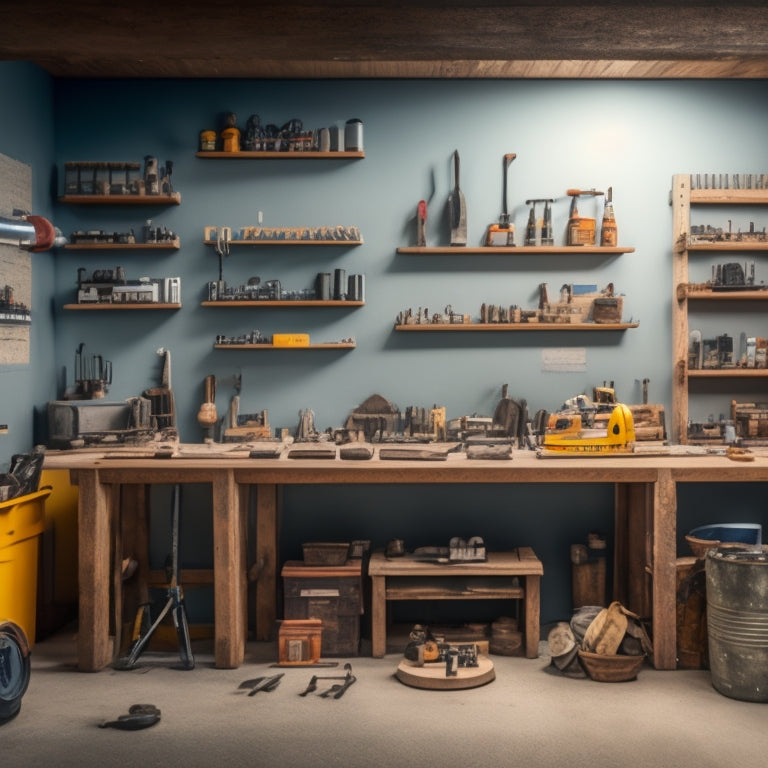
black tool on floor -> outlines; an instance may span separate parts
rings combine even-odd
[[[320,680],[325,680],[342,681],[333,684],[330,688],[319,694],[320,697],[325,698],[331,697],[335,699],[341,698],[347,689],[356,682],[356,678],[352,673],[351,663],[345,663],[344,668],[347,673],[343,676],[321,676],[313,675],[306,689],[298,695],[304,697],[317,690],[317,682]]]
[[[140,730],[154,725],[160,720],[161,714],[160,710],[156,706],[149,704],[134,704],[129,709],[128,714],[120,715],[116,720],[104,722],[98,725],[101,728],[113,728],[121,730]]]
[[[181,486],[177,484],[173,487],[171,511],[171,535],[172,545],[168,575],[169,582],[167,592],[168,598],[165,605],[153,623],[144,630],[149,623],[149,605],[141,605],[136,618],[134,634],[135,638],[128,655],[116,661],[112,666],[118,670],[129,670],[135,668],[138,659],[147,646],[152,636],[169,612],[171,612],[178,639],[181,664],[172,668],[187,670],[194,669],[195,663],[191,648],[189,629],[182,588],[179,582],[180,569],[179,556],[179,529]]]
[[[253,696],[260,691],[271,692],[277,688],[284,673],[280,673],[270,676],[260,677],[244,681],[237,687],[240,689],[249,689],[248,697]]]

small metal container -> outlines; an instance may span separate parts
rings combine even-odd
[[[345,151],[363,151],[363,124],[361,120],[354,118],[347,121],[345,125],[344,136],[344,147]]]

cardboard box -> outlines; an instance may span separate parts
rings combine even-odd
[[[299,333],[291,334],[281,333],[273,334],[272,341],[274,347],[308,347],[310,342],[309,338],[309,334]]]

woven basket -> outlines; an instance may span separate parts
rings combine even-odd
[[[639,670],[643,664],[645,659],[643,655],[635,656],[620,654],[598,654],[585,651],[579,649],[578,654],[580,659],[590,678],[599,682],[624,682],[636,679]]]

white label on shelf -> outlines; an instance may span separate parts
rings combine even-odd
[[[575,372],[586,371],[586,348],[543,348],[541,357],[542,363],[542,371],[551,372]]]

